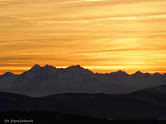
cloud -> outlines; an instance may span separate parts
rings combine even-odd
[[[0,5],[4,5],[14,2],[16,0],[0,0]]]
[[[37,63],[42,65],[49,64],[60,66],[67,66],[80,64],[89,68],[96,69],[101,71],[103,65],[107,65],[102,69],[109,69],[113,68],[114,70],[122,68],[131,71],[137,70],[139,68],[153,70],[157,69],[161,70],[161,67],[166,67],[163,62],[166,58],[165,54],[166,42],[165,44],[166,32],[166,11],[165,9],[166,1],[164,0],[91,0],[18,0],[0,0],[0,9],[1,13],[0,18],[0,52],[2,53],[0,56],[0,67],[4,66],[1,70],[9,69],[14,66],[13,70],[17,70],[17,67],[27,67],[32,66]],[[113,66],[117,65],[117,67]]]

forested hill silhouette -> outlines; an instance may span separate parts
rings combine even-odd
[[[53,94],[66,93],[105,93],[109,94],[118,93],[128,93],[146,88],[151,88],[156,86],[165,85],[166,85],[166,74],[161,75],[163,74],[155,73],[156,74],[143,73],[139,71],[135,73],[130,75],[125,72],[120,70],[120,71],[104,74],[95,73],[95,74],[91,71],[87,69],[85,69],[79,65],[73,66],[68,67],[64,69],[62,68],[57,68],[50,65],[45,65],[47,66],[41,67],[36,64],[30,70],[25,72],[20,75],[16,75],[9,72],[5,73],[5,74],[0,76],[0,91],[13,93],[22,94],[30,96],[45,96]]]
[[[166,108],[166,85],[160,86],[153,88],[146,89],[128,94],[104,94],[100,93],[96,94],[74,93],[60,94],[56,94],[44,97],[36,98],[16,94],[0,92],[0,107],[0,122],[3,117],[3,120],[7,118],[26,118],[28,117],[36,122],[38,120],[48,120],[56,121],[60,119],[64,120],[68,116],[61,116],[55,112],[66,113],[70,113],[71,116],[76,114],[77,116],[73,118],[75,120],[78,116],[81,120],[80,116],[84,120],[83,116],[87,116],[92,117],[110,120],[130,120],[134,119],[139,120],[137,119],[144,120],[155,120],[166,119],[165,106]],[[73,119],[71,117],[67,119]],[[46,119],[46,117],[50,117],[48,118]],[[90,118],[88,119],[94,119]]]

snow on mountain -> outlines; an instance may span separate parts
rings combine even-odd
[[[148,73],[144,74],[140,72],[136,72],[135,74],[129,75],[125,72],[121,71],[114,72],[109,74],[95,74],[89,70],[84,68],[79,65],[75,66],[71,66],[67,68],[63,69],[61,69],[48,65],[41,67],[40,66],[36,64],[30,70],[25,72],[20,75],[15,75],[11,73],[7,73],[1,76],[0,77],[0,91],[15,93],[27,95],[32,96],[44,96],[53,94],[64,93],[106,93],[110,94],[115,93],[127,93],[139,90],[146,88],[151,88],[156,86],[165,85],[166,85],[166,76],[158,73],[152,75]]]

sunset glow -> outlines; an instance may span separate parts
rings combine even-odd
[[[73,65],[80,65],[93,71],[93,72],[104,73],[109,73],[113,71],[122,70],[130,74],[139,71],[153,73],[157,72],[166,73],[166,0],[0,0],[0,75],[8,71],[19,74],[26,70],[29,70],[35,63],[43,66],[47,64],[60,68],[64,68]]]

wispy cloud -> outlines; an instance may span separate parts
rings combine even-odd
[[[165,66],[166,54],[166,45],[165,41],[166,35],[166,0],[87,0],[12,0],[0,0],[0,35],[0,70],[12,70],[15,72],[20,72],[20,70],[25,70],[36,63],[43,65],[47,64],[51,64],[55,66],[67,66],[79,64],[89,68],[93,70],[97,70],[101,72],[105,70],[112,70],[123,69],[129,72],[133,72],[139,69],[143,71],[162,71]]]

